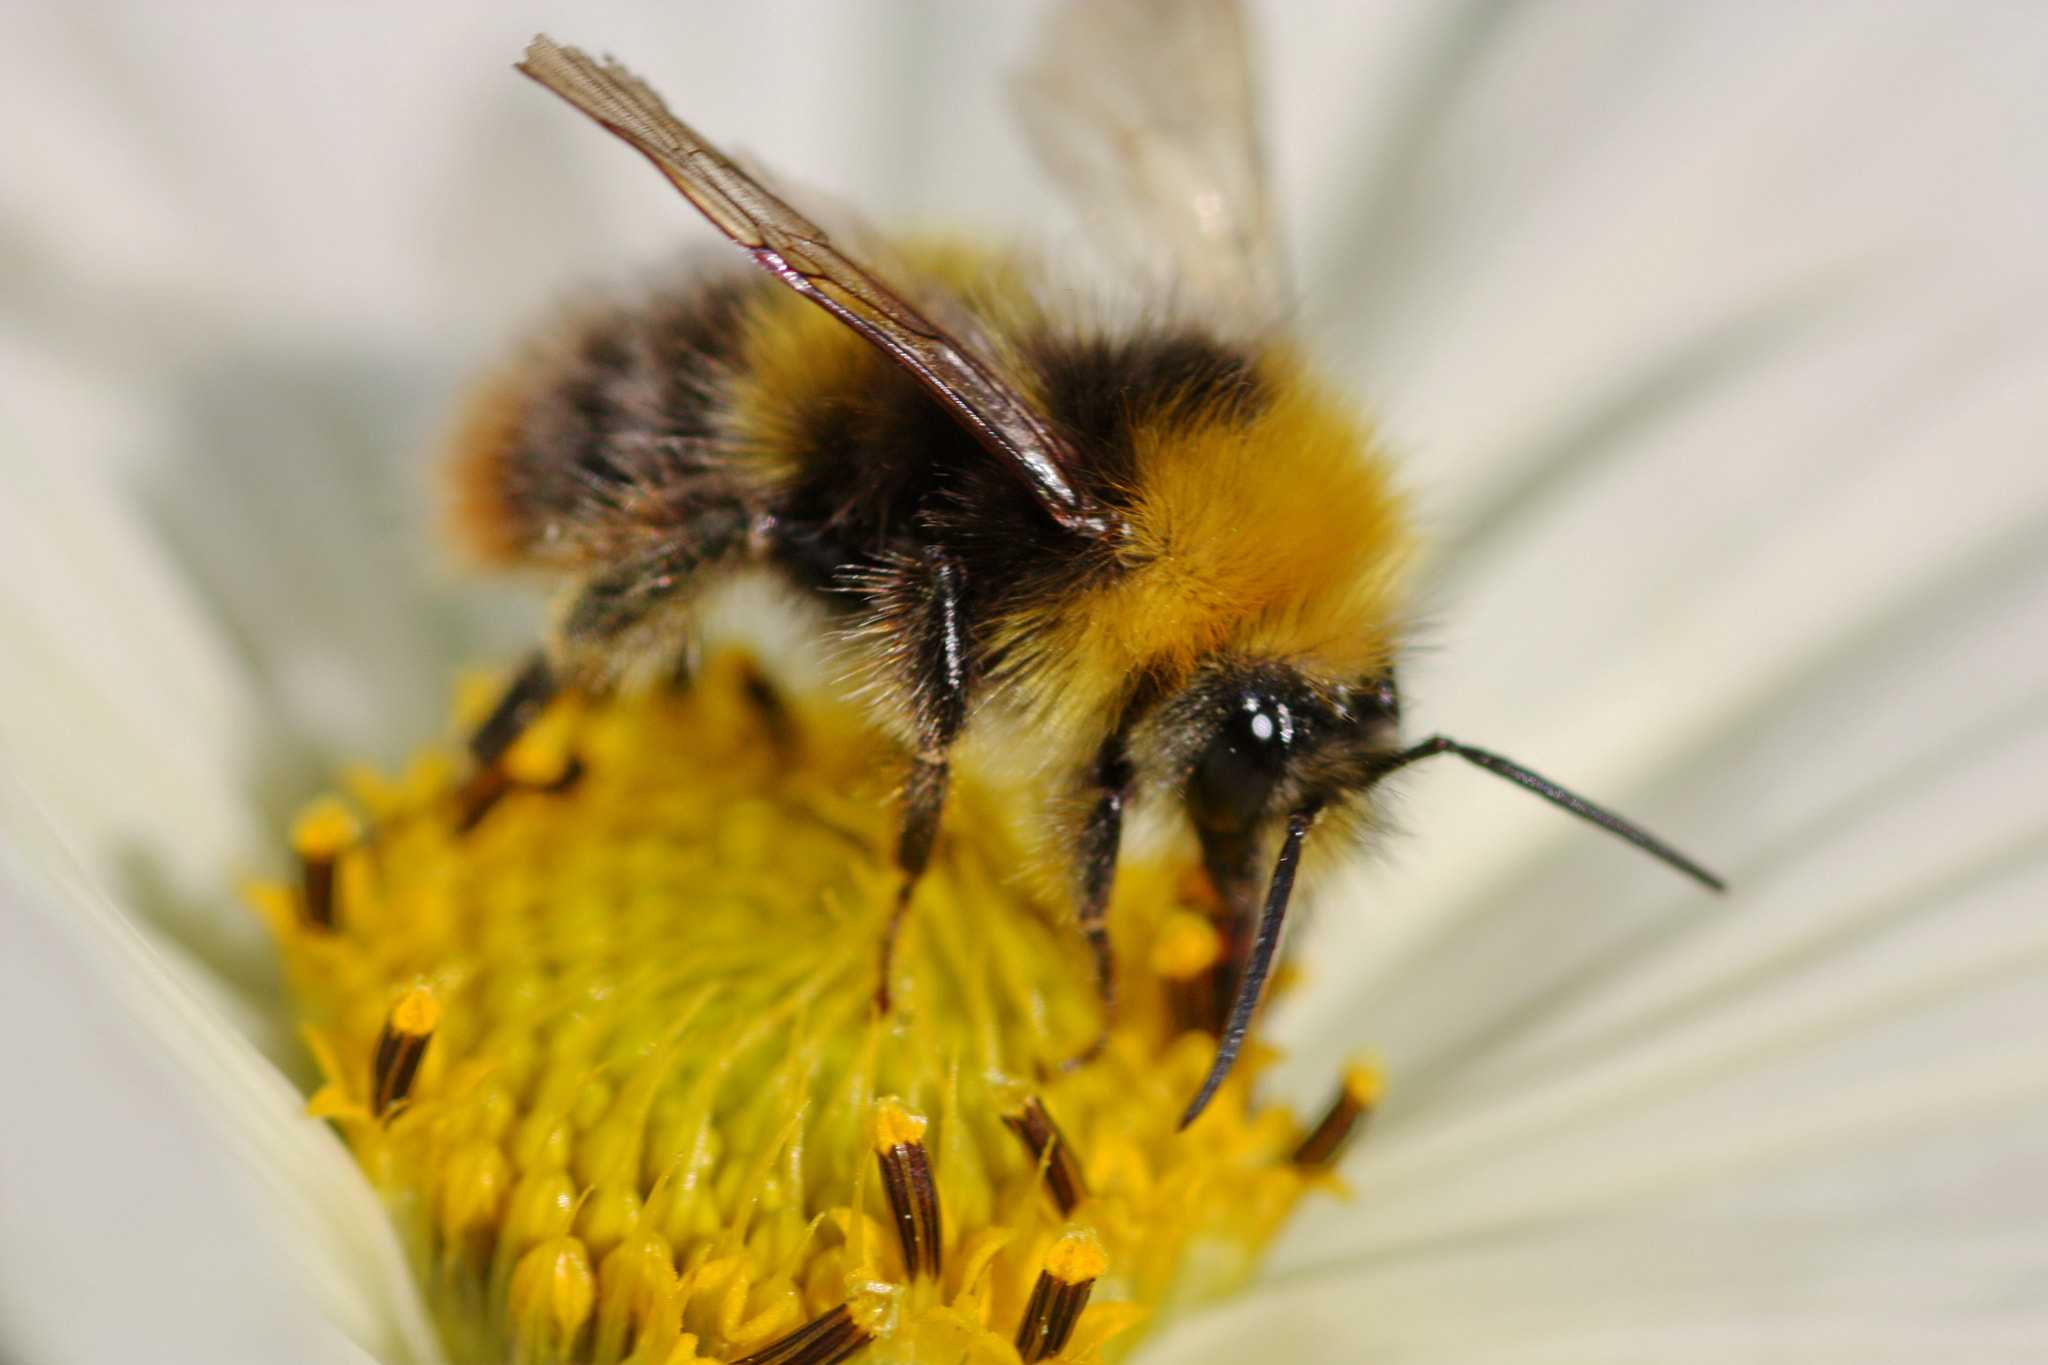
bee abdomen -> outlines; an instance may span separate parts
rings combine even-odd
[[[453,468],[455,517],[461,541],[482,562],[573,569],[616,558],[623,546],[663,532],[689,534],[689,522],[702,513],[728,514],[742,495],[722,446],[718,414],[744,336],[744,312],[769,281],[721,277],[659,293],[633,306],[614,305],[574,316],[545,335],[479,395],[460,434]]]

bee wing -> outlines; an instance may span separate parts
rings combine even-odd
[[[1288,298],[1257,123],[1248,23],[1236,0],[1067,0],[1049,16],[1037,53],[1015,83],[1024,122],[1040,160],[1069,193],[1103,246],[1134,279],[1153,284],[1169,281],[1223,323],[1255,329],[1270,322]]]
[[[968,348],[867,269],[838,251],[823,230],[781,200],[670,113],[659,96],[615,61],[600,61],[539,35],[517,69],[553,91],[646,156],[711,222],[784,283],[826,309],[904,367],[1020,478],[1059,525],[1085,534],[1108,537],[1117,524],[1113,513],[1074,490],[1063,471],[1074,466],[1074,454],[1039,412]]]

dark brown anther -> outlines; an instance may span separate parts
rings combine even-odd
[[[439,1002],[426,990],[415,987],[394,1003],[378,1041],[373,1065],[371,1111],[376,1118],[384,1118],[409,1097],[419,1067],[437,1025],[441,1011]]]
[[[1086,1183],[1072,1148],[1038,1097],[1033,1095],[1023,1101],[1017,1112],[1003,1115],[1003,1121],[1023,1142],[1044,1173],[1045,1186],[1063,1216],[1070,1216],[1075,1208],[1088,1194]]]
[[[323,930],[331,930],[334,926],[334,885],[335,861],[330,857],[307,857],[302,860],[302,894],[305,917],[308,923]]]
[[[765,1347],[738,1360],[734,1365],[836,1365],[870,1342],[873,1334],[854,1320],[850,1306],[841,1304]]]
[[[353,815],[339,802],[330,798],[316,802],[302,815],[294,829],[292,842],[302,862],[302,910],[307,923],[322,930],[333,929],[337,918],[337,866],[340,856],[357,842],[361,828]]]
[[[928,1149],[923,1140],[926,1122],[892,1101],[884,1101],[876,1118],[873,1136],[885,1188],[899,1234],[908,1277],[938,1277],[941,1263],[941,1224],[939,1202]]]
[[[1063,1236],[1047,1251],[1043,1268],[1036,1282],[1015,1341],[1024,1365],[1031,1365],[1059,1354],[1067,1345],[1097,1281],[1107,1268],[1107,1259],[1094,1233],[1084,1229]]]
[[[1290,1160],[1296,1167],[1313,1172],[1327,1171],[1337,1162],[1358,1130],[1370,1116],[1382,1089],[1382,1078],[1377,1068],[1355,1064],[1347,1069],[1340,1092],[1322,1118],[1294,1151]]]

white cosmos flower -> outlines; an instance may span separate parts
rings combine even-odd
[[[1417,773],[1402,808],[1409,834],[1322,901],[1301,953],[1312,975],[1280,1021],[1297,1054],[1276,1084],[1312,1095],[1341,1053],[1374,1044],[1389,1063],[1390,1099],[1348,1169],[1356,1200],[1310,1207],[1276,1252],[1264,1286],[1153,1341],[1148,1361],[2020,1361],[2048,1357],[2048,236],[2048,11],[2038,7],[1812,3],[1412,4],[1274,7],[1266,16],[1274,149],[1314,330],[1400,447],[1436,544],[1427,650],[1408,669],[1417,725],[1510,753],[1675,837],[1734,881],[1718,902],[1538,802],[1466,769]],[[433,733],[453,665],[507,654],[526,628],[437,575],[425,532],[424,453],[465,372],[579,275],[629,270],[699,228],[657,177],[506,70],[535,29],[628,58],[704,129],[887,221],[948,221],[1034,236],[1068,230],[1006,121],[996,85],[1029,31],[1022,7],[12,6],[0,12],[0,1353],[25,1362],[432,1360],[435,1349],[373,1196],[262,1052],[284,1055],[266,951],[230,883],[273,862],[283,815],[343,756],[389,760]]]

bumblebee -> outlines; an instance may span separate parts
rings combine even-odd
[[[1397,678],[1411,532],[1391,471],[1358,418],[1308,368],[1283,329],[1286,297],[1264,193],[1242,16],[1226,0],[1117,0],[1062,9],[1023,88],[1039,152],[1068,189],[1109,210],[1125,253],[1141,270],[1167,268],[1156,305],[1122,328],[1064,316],[1029,265],[1001,253],[926,243],[872,245],[863,261],[670,113],[658,96],[622,67],[537,37],[519,68],[638,150],[755,263],[587,314],[551,335],[487,394],[462,444],[457,475],[468,539],[488,562],[548,570],[562,582],[548,637],[471,741],[483,774],[557,691],[678,655],[704,592],[741,573],[767,573],[822,609],[884,715],[911,741],[896,858],[903,882],[881,950],[880,1003],[887,1009],[890,946],[935,845],[952,765],[961,753],[1048,796],[1038,823],[1068,869],[1107,1016],[1115,993],[1106,915],[1128,813],[1147,804],[1191,826],[1212,886],[1224,953],[1215,1063],[1182,1122],[1196,1118],[1235,1062],[1271,969],[1306,838],[1319,823],[1358,829],[1385,777],[1433,753],[1456,753],[1597,822],[1711,886],[1712,877],[1654,838],[1506,760],[1441,737],[1403,744]]]

